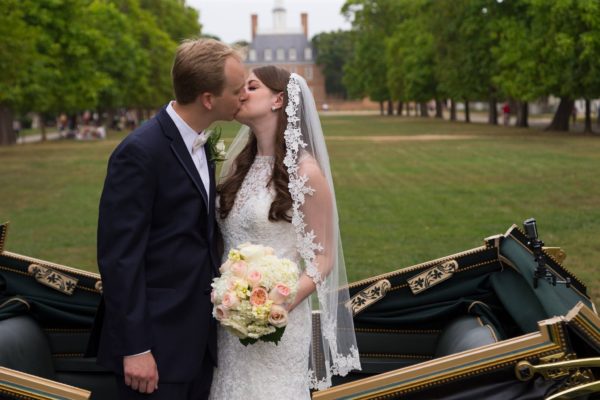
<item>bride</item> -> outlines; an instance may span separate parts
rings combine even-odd
[[[224,239],[225,256],[234,247],[246,242],[273,247],[277,256],[291,259],[302,267],[297,296],[289,308],[289,321],[281,341],[277,344],[260,341],[245,348],[234,335],[219,327],[218,367],[215,372],[210,398],[216,400],[271,398],[310,399],[310,389],[320,390],[331,386],[331,375],[345,375],[351,370],[360,368],[351,312],[345,305],[348,295],[335,198],[327,151],[315,103],[310,90],[302,77],[275,66],[255,68],[246,82],[247,97],[235,118],[244,125],[231,146],[222,170],[219,187],[218,220]]]

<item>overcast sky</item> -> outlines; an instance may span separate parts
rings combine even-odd
[[[251,35],[250,17],[253,13],[258,14],[258,28],[272,28],[273,24],[272,10],[275,3],[275,0],[187,0],[187,4],[200,11],[200,21],[203,26],[203,33],[216,35],[223,41],[230,43],[240,40],[250,41]],[[340,13],[345,0],[284,0],[284,6],[287,11],[287,26],[291,28],[300,28],[300,15],[303,11],[308,13],[309,39],[321,32],[326,32],[339,29],[350,30],[350,25]]]

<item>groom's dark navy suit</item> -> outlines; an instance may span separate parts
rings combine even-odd
[[[98,351],[98,362],[119,374],[123,375],[123,356],[138,354],[150,349],[157,363],[159,378],[159,390],[163,382],[190,382],[206,372],[201,369],[216,365],[216,324],[211,315],[212,307],[210,300],[211,280],[218,273],[217,266],[214,208],[215,201],[214,164],[209,161],[210,193],[208,197],[198,172],[179,132],[169,115],[164,108],[153,118],[126,137],[110,157],[106,179],[100,203],[98,231],[98,261],[103,283],[105,310]]]

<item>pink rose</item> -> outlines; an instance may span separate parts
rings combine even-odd
[[[281,284],[276,284],[274,288],[270,291],[269,295],[269,299],[273,301],[275,305],[276,304],[282,304],[287,301],[289,296],[291,292],[290,288],[287,285],[279,283]]]
[[[287,325],[288,319],[288,314],[285,308],[279,305],[273,305],[269,315],[268,322],[272,325],[278,328],[281,328]]]
[[[216,297],[216,293],[214,289],[211,291],[210,298],[210,300],[214,305]]]
[[[262,275],[259,271],[255,270],[252,270],[248,273],[247,280],[251,287],[257,287],[260,283],[262,279]]]
[[[239,300],[235,292],[226,292],[223,296],[222,300],[222,304],[226,309],[230,309],[235,307],[239,304]]]
[[[229,316],[229,311],[222,305],[220,305],[215,307],[214,312],[214,317],[219,321],[226,320]]]
[[[236,276],[240,277],[244,277],[246,274],[247,270],[247,266],[246,262],[242,261],[237,261],[231,265],[231,272]]]
[[[250,301],[251,305],[256,306],[260,306],[265,304],[267,300],[268,296],[267,292],[264,288],[260,287],[255,287],[252,291],[250,297]]]

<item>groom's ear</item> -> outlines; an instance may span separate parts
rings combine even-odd
[[[198,96],[198,99],[203,106],[208,110],[212,110],[214,98],[213,94],[209,92],[205,92]]]

